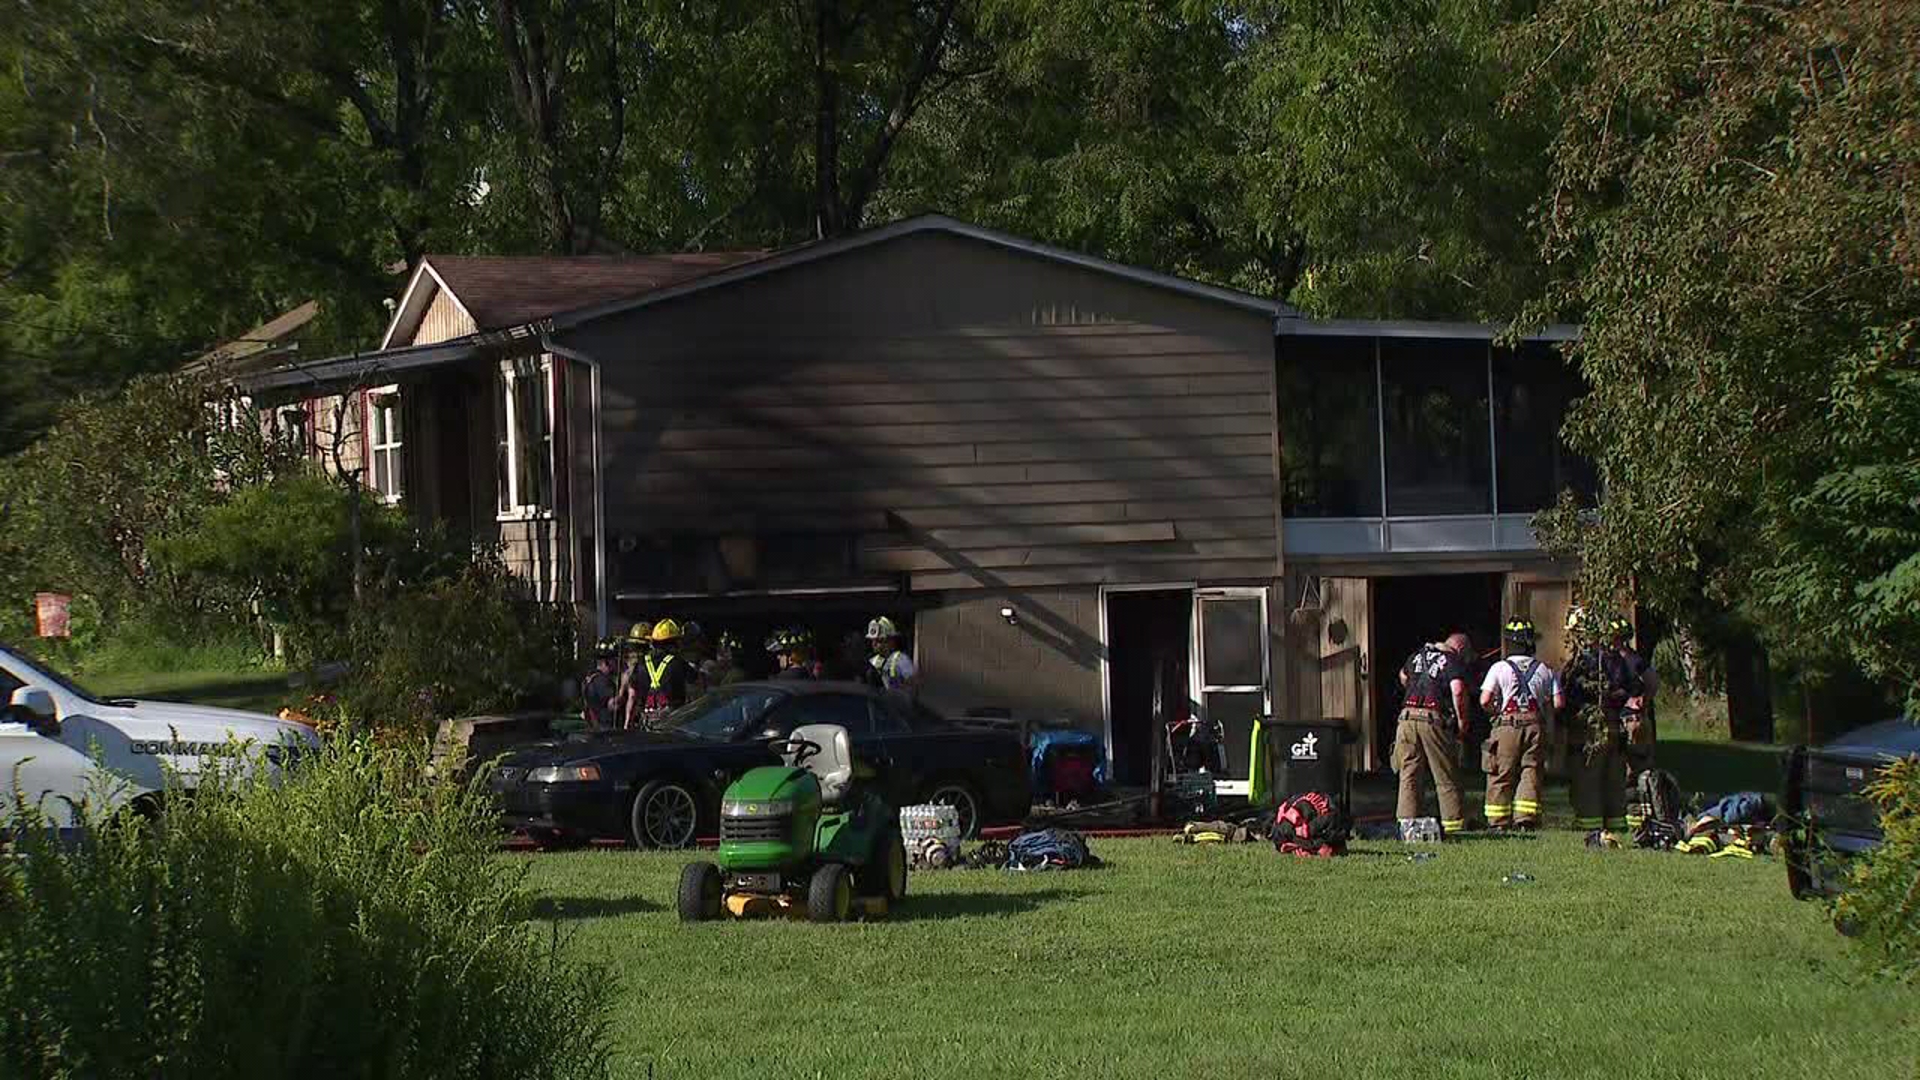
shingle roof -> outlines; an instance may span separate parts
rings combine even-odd
[[[429,255],[425,260],[467,310],[481,330],[493,330],[523,324],[576,308],[634,297],[763,257],[762,251],[725,251],[626,257],[617,256],[515,257]]]

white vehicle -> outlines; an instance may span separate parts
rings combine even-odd
[[[257,752],[275,770],[319,746],[318,737],[307,727],[263,714],[229,709],[121,698],[101,698],[10,648],[0,648],[0,751],[0,817],[11,812],[14,791],[40,807],[55,827],[65,830],[77,824],[82,799],[155,813],[170,770],[181,784],[191,787],[205,762]]]

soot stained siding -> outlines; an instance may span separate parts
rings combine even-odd
[[[743,536],[836,532],[851,535],[856,572],[906,575],[915,591],[1173,580],[1273,579],[1279,571],[1271,318],[1265,315],[955,236],[915,234],[609,318],[576,332],[572,343],[602,360],[609,534]]]

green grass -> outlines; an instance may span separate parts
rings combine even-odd
[[[1060,875],[957,870],[913,876],[908,903],[885,923],[825,927],[784,921],[681,926],[671,902],[683,855],[595,852],[529,857],[541,915],[561,922],[574,955],[612,966],[621,982],[613,1029],[616,1077],[959,1077],[1543,1077],[1860,1078],[1911,1076],[1920,1053],[1920,992],[1863,980],[1820,906],[1790,900],[1779,864],[1640,852],[1587,852],[1570,833],[1527,839],[1467,839],[1416,865],[1397,844],[1363,844],[1341,861],[1282,859],[1265,845],[1189,849],[1164,839],[1094,841],[1108,868]],[[1501,878],[1519,869],[1537,880],[1509,886]]]
[[[252,643],[225,641],[178,643],[149,638],[129,638],[108,643],[86,656],[80,665],[53,662],[67,671],[76,668],[80,683],[98,694],[183,702],[275,713],[292,695],[287,684],[287,673],[275,664],[263,660]]]
[[[284,672],[259,670],[206,669],[177,671],[116,671],[84,676],[81,681],[90,690],[98,694],[190,703],[270,713],[277,712],[291,697]]]

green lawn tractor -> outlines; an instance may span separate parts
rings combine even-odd
[[[759,915],[802,915],[815,922],[840,922],[855,915],[882,916],[905,895],[908,869],[896,811],[872,790],[871,771],[855,764],[847,731],[838,725],[805,725],[774,747],[786,764],[751,769],[727,789],[723,798],[718,862],[697,862],[684,868],[678,892],[678,915],[686,922]]]

